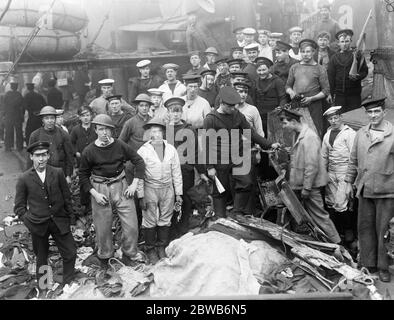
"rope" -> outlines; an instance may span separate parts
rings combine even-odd
[[[53,7],[55,3],[58,0],[53,0],[52,4],[51,5],[47,11],[42,15],[38,21],[36,26],[32,31],[29,37],[22,50],[14,62],[12,66],[8,72],[5,78],[8,78],[11,73],[12,73],[22,57],[28,47],[39,32],[41,30],[42,26],[41,26],[43,18],[48,14]]]
[[[5,15],[8,11],[10,7],[12,0],[8,0],[8,2],[5,8],[0,17],[0,22],[1,22]]]

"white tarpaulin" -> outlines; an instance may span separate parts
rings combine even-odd
[[[179,239],[174,241],[167,247],[166,252],[168,257],[157,264],[152,271],[154,275],[154,282],[150,288],[150,297],[185,297],[208,296],[251,295],[258,295],[260,286],[254,274],[263,277],[268,274],[275,268],[287,260],[281,253],[264,242],[260,241],[254,241],[250,244],[219,232],[214,231],[203,234],[194,235],[190,233]]]

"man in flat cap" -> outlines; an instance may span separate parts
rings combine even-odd
[[[365,59],[360,51],[356,53],[357,65],[357,75],[355,76],[349,74],[353,63],[354,55],[351,45],[353,35],[353,31],[349,29],[345,29],[338,32],[336,36],[340,50],[331,57],[327,71],[331,89],[335,104],[343,106],[343,113],[359,108],[361,104],[362,80],[366,78],[368,74],[368,68]]]
[[[231,55],[232,59],[239,59],[244,60],[243,49],[243,47],[235,47],[231,48]]]
[[[165,249],[169,243],[171,222],[174,211],[175,203],[181,206],[183,202],[183,188],[181,167],[178,153],[174,146],[164,140],[166,127],[162,122],[153,119],[143,126],[146,131],[150,130],[150,137],[149,141],[142,145],[138,152],[144,161],[146,166],[144,175],[144,179],[139,181],[137,195],[140,200],[143,216],[142,225],[147,253],[151,264],[156,264],[158,255],[160,259],[166,257]]]
[[[148,89],[155,88],[159,87],[161,85],[162,81],[159,76],[155,75],[151,75],[151,68],[152,62],[149,60],[142,60],[137,63],[136,66],[140,75],[137,77],[130,78],[128,82],[128,100],[130,103],[135,100],[138,95],[142,93],[147,93]]]
[[[345,178],[350,155],[353,145],[356,132],[344,123],[341,111],[342,106],[335,106],[330,108],[323,114],[329,122],[330,126],[327,132],[324,136],[322,146],[322,155],[325,166],[328,172],[328,182],[326,187],[325,198],[326,204],[328,208],[332,219],[340,235],[348,246],[354,240],[355,232],[353,236],[352,223],[352,215],[349,209],[349,199],[346,194],[346,185]],[[347,236],[345,239],[345,233]]]
[[[123,127],[128,120],[133,117],[134,114],[132,114],[128,112],[124,112],[121,107],[121,102],[122,96],[120,95],[115,95],[107,97],[108,105],[108,113],[110,116],[115,126],[115,128],[113,131],[113,138],[118,139]]]
[[[31,133],[37,129],[41,127],[42,123],[40,118],[38,114],[43,107],[47,105],[45,99],[42,95],[34,91],[35,86],[34,83],[26,83],[26,87],[28,91],[24,96],[25,105],[25,109],[28,113],[28,119],[26,124],[25,133],[25,140],[27,145],[30,138]]]
[[[42,266],[48,266],[49,245],[48,239],[51,235],[55,242],[63,261],[63,285],[68,284],[73,280],[76,257],[76,246],[71,231],[71,224],[75,224],[74,218],[74,214],[71,202],[71,194],[62,170],[48,165],[50,143],[45,141],[38,141],[29,145],[27,149],[33,164],[32,168],[27,171],[20,176],[16,186],[16,190],[14,212],[24,223],[31,233],[34,253],[36,257],[36,273],[38,282],[42,274],[48,272],[48,270],[43,270]]]
[[[217,60],[217,74],[215,82],[216,87],[219,89],[222,87],[231,85],[230,79],[231,75],[229,70],[229,66],[227,62],[229,60],[225,57],[222,57]]]
[[[217,87],[215,86],[215,82],[216,72],[212,70],[206,70],[201,73],[201,85],[199,89],[198,95],[203,98],[207,100],[212,108],[215,106],[215,101],[218,94]]]
[[[242,27],[238,27],[233,30],[233,34],[235,34],[235,39],[234,44],[235,46],[243,48],[245,44],[244,37],[244,35],[243,30],[246,28]]]
[[[206,49],[204,53],[206,60],[206,64],[205,62],[204,68],[209,69],[207,70],[212,70],[216,72],[217,67],[216,64],[216,60],[219,55],[219,54],[216,48],[214,47],[210,47]]]
[[[164,93],[165,92],[157,88],[152,88],[148,90],[148,91],[152,104],[150,109],[148,113],[151,118],[154,118],[159,119],[164,122],[166,122],[167,116],[167,110],[164,106],[163,95]]]
[[[163,84],[158,88],[163,91],[164,91],[163,96],[163,101],[165,101],[170,98],[173,97],[179,97],[184,95],[186,91],[186,88],[181,81],[177,79],[177,75],[179,67],[177,64],[172,63],[168,63],[162,66],[163,70],[164,68],[166,79]]]
[[[387,113],[385,105],[386,98],[370,98],[361,105],[365,108],[370,123],[357,132],[351,153],[346,176],[347,188],[346,192],[348,196],[353,196],[353,184],[357,190],[356,195],[359,201],[358,212],[358,231],[360,255],[359,266],[368,268],[370,272],[379,271],[379,277],[381,281],[390,282],[389,259],[385,246],[384,236],[388,229],[389,222],[394,216],[394,154],[393,150],[394,142],[394,132],[393,125],[385,119]]]
[[[190,63],[192,67],[190,70],[188,70],[186,74],[189,74],[200,75],[202,71],[206,70],[206,68],[205,67],[201,65],[201,61],[200,52],[198,51],[194,51],[190,53]]]
[[[245,137],[248,133],[250,138],[249,142],[258,143],[263,149],[278,148],[279,144],[272,144],[253,130],[243,114],[235,107],[242,102],[241,97],[233,87],[224,87],[219,91],[220,105],[218,109],[208,114],[204,121],[204,128],[206,130],[206,143],[204,152],[207,158],[207,172],[209,177],[215,181],[214,185],[213,200],[216,216],[221,217],[226,217],[226,203],[232,193],[230,188],[233,188],[234,194],[234,214],[249,214],[247,206],[249,199],[249,194],[253,184],[250,176],[251,160],[251,150],[247,146],[247,142],[243,142],[241,136]],[[243,159],[234,159],[234,152],[241,152]],[[224,188],[224,192],[219,188],[216,179],[218,179]],[[220,132],[221,140],[218,139],[218,132]],[[228,135],[222,137],[226,131]]]
[[[93,100],[89,105],[92,109],[95,115],[103,114],[107,114],[108,110],[108,104],[107,97],[114,95],[114,88],[113,86],[115,82],[115,80],[111,79],[103,79],[98,82],[101,92],[101,96]],[[122,109],[123,111],[127,111],[132,114],[135,114],[135,108],[130,105],[122,98],[121,101]]]
[[[290,57],[291,57],[299,61],[303,60],[302,59],[299,44],[302,39],[304,30],[300,26],[296,26],[289,29],[290,46],[292,47],[289,52]]]
[[[96,233],[97,255],[101,267],[106,267],[109,259],[113,257],[114,251],[112,228],[113,220],[113,209],[117,212],[121,223],[122,233],[121,246],[123,263],[130,266],[140,262],[144,262],[144,257],[137,249],[138,237],[138,223],[134,201],[135,194],[139,180],[144,178],[145,165],[143,160],[134,149],[121,140],[112,138],[112,132],[115,127],[110,117],[104,114],[100,114],[91,121],[95,125],[95,129],[98,139],[83,150],[79,172],[79,181],[85,193],[90,193],[91,197],[92,215]],[[133,180],[130,185],[126,179],[125,166],[126,161],[131,161],[135,168]]]
[[[184,75],[183,79],[186,86],[186,95],[182,98],[185,100],[185,104],[183,108],[183,113],[182,118],[186,123],[191,125],[197,129],[203,127],[203,121],[207,115],[211,112],[211,106],[207,100],[199,96],[199,90],[201,83],[201,75]]]
[[[299,61],[289,56],[289,52],[292,47],[288,44],[284,42],[280,41],[277,41],[276,44],[275,49],[275,53],[276,61],[274,61],[274,65],[271,68],[271,73],[276,75],[282,79],[284,83],[286,83],[288,78],[289,71],[291,66],[299,62]]]
[[[3,103],[3,108],[5,128],[5,151],[11,151],[12,148],[14,148],[14,142],[16,145],[16,149],[20,152],[23,148],[23,131],[22,126],[24,121],[25,103],[22,94],[18,90],[18,83],[14,78],[10,82],[10,91],[6,92],[4,96]]]
[[[301,122],[302,114],[293,110],[282,109],[279,115],[282,125],[285,130],[295,132],[297,136],[296,140],[291,150],[290,159],[290,168],[289,183],[291,187],[296,193],[299,198],[303,200],[304,207],[314,221],[324,232],[332,243],[340,243],[341,239],[327,211],[325,211],[323,200],[320,188],[325,187],[327,183],[327,172],[321,156],[321,140],[313,130],[306,124]]]

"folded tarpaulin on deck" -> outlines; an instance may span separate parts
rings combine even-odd
[[[177,17],[169,18],[167,19],[160,17],[153,18],[142,21],[138,23],[125,26],[119,27],[119,30],[123,31],[138,32],[145,32],[168,31],[185,31],[187,26],[187,16],[179,16]]]

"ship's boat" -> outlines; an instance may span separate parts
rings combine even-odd
[[[41,16],[49,9],[53,2],[53,0],[12,0],[9,8],[2,20],[1,25],[6,26],[10,25],[24,27],[34,27]],[[57,29],[72,32],[78,32],[85,28],[88,23],[88,18],[84,9],[80,6],[63,1],[57,0],[50,10],[46,21],[48,29]],[[8,3],[8,0],[0,0],[0,12],[3,12]]]
[[[59,59],[70,59],[81,50],[81,44],[79,36],[74,33],[65,31],[41,29],[28,47],[25,54],[30,60]],[[6,60],[10,58],[10,54],[15,53],[19,53],[23,48],[34,28],[20,27],[10,27],[0,26],[0,55],[2,56],[2,60]]]

